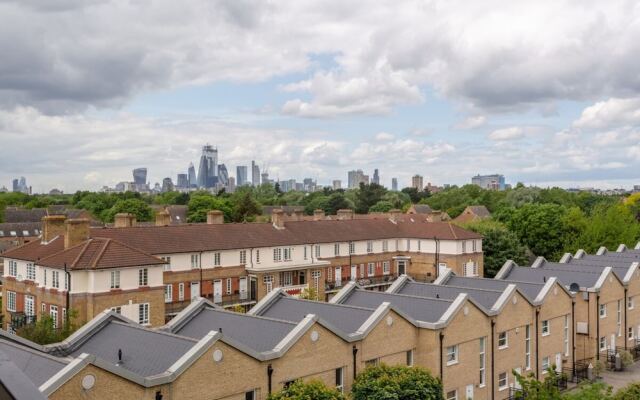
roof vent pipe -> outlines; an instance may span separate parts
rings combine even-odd
[[[122,356],[123,354],[122,349],[118,349],[118,364],[121,364],[122,362]]]

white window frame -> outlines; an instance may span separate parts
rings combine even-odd
[[[634,309],[634,298],[635,297],[632,296],[628,297],[627,305],[629,310],[630,310]]]
[[[449,346],[446,348],[447,366],[458,364],[459,360],[458,355],[459,357],[458,350],[458,345],[452,345],[454,346]]]
[[[605,304],[600,304],[599,307],[599,318],[606,318],[607,316],[607,305]]]
[[[372,240],[368,240],[367,243],[367,253],[373,253],[373,242]]]
[[[355,242],[349,242],[349,254],[351,254],[351,255],[355,254]]]
[[[9,260],[8,276],[16,277],[17,275],[17,262],[13,260]]]
[[[508,373],[506,372],[502,372],[498,374],[498,390],[500,391],[504,390],[508,388]],[[504,378],[502,377],[503,375],[504,377]]]
[[[486,383],[486,339],[487,338],[483,337],[479,339],[479,383],[479,387],[484,387]]]
[[[498,349],[500,350],[505,349],[509,347],[508,340],[508,333],[507,331],[503,331],[498,334]],[[500,343],[503,339],[502,340],[501,336],[504,335],[504,344],[501,345]]]
[[[35,304],[35,297],[30,295],[25,295],[24,298],[24,312],[26,316],[34,316],[36,315]]]
[[[173,301],[173,285],[171,284],[166,284],[164,293],[165,295],[165,303],[169,303]]]
[[[628,340],[634,340],[634,330],[633,326],[629,327],[628,328],[627,336]]]
[[[273,261],[276,262],[281,262],[282,260],[282,249],[280,248],[274,248],[273,251]]]
[[[344,393],[344,369],[345,368],[341,367],[340,368],[336,368],[335,372],[336,388],[340,393]]]
[[[51,305],[50,308],[49,314],[52,320],[53,324],[53,328],[56,329],[58,328],[58,307],[54,305]]]
[[[541,365],[542,369],[542,373],[545,374],[547,373],[550,366],[550,358],[547,356],[546,356],[542,358],[542,363]]]
[[[150,314],[149,303],[141,303],[139,304],[138,305],[138,310],[139,314],[138,317],[138,321],[140,325],[148,325],[150,320]]]
[[[406,251],[410,251],[411,249],[411,241],[412,240],[408,239],[406,241]]]
[[[368,262],[367,269],[368,277],[371,277],[375,275],[375,263],[370,262],[369,264]]]
[[[622,337],[622,301],[618,299],[617,304],[617,333],[618,337]]]
[[[190,258],[191,264],[191,269],[195,269],[199,268],[199,255],[197,254],[191,254]]]
[[[305,246],[307,245],[303,246],[303,256],[304,260],[307,260],[308,259],[307,252],[307,246]]]
[[[570,349],[569,348],[569,315],[565,315],[564,318],[563,338],[564,344],[564,350],[565,356],[568,357]]]
[[[52,273],[52,287],[58,289],[59,289],[60,285],[59,278],[59,271],[55,270],[53,270]]]
[[[544,338],[544,336],[549,336],[550,334],[550,324],[549,320],[543,320],[541,323],[541,334]]]
[[[284,248],[283,251],[283,261],[292,261],[293,257],[293,248],[289,247],[290,248]]]
[[[413,367],[414,365],[414,350],[412,349],[406,352],[406,362],[408,367]]]
[[[607,349],[607,340],[606,336],[602,336],[599,340],[599,350],[600,352],[608,350]]]
[[[258,248],[256,251],[256,263],[259,264],[260,262],[260,251]]]
[[[239,257],[240,265],[245,265],[246,263],[246,254],[247,254],[246,250],[240,250],[240,251]]]
[[[445,396],[445,400],[458,400],[457,391],[457,389],[453,389],[455,390],[448,391]]]
[[[334,256],[339,256],[340,254],[340,245],[339,243],[335,243],[334,246]]]
[[[17,296],[16,292],[11,291],[7,291],[7,302],[6,307],[8,311],[16,312],[17,300]]]
[[[384,252],[388,252],[388,240],[383,240],[382,245],[382,251]]]
[[[282,273],[282,286],[292,286],[293,282],[293,276],[291,271],[286,271]]]
[[[227,295],[231,295],[232,293],[232,278],[227,278],[226,281],[226,291]]]
[[[148,269],[146,268],[142,268],[138,270],[139,286],[140,287],[144,286],[148,286]]]
[[[35,264],[33,263],[27,263],[26,266],[26,279],[28,280],[35,281],[36,279],[36,271]]]
[[[531,326],[526,324],[525,329],[525,369],[530,371],[531,367]]]
[[[183,281],[178,284],[178,299],[179,301],[183,301],[184,300],[185,288]]]
[[[214,266],[221,266],[221,252],[215,252],[214,255]]]
[[[267,294],[273,290],[273,275],[268,274],[263,276],[263,282],[265,285]]]
[[[110,289],[119,289],[120,287],[120,273],[119,269],[114,271],[110,271]]]
[[[319,245],[315,245],[315,254],[316,258],[320,258],[321,256],[321,246]]]
[[[383,267],[383,275],[389,275],[390,273],[391,268],[390,267],[390,262],[388,261],[383,261],[382,265]]]

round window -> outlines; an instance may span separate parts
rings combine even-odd
[[[82,386],[84,390],[89,390],[93,388],[96,380],[94,375],[88,374],[89,375],[85,375],[82,379]]]

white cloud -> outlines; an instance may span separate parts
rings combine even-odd
[[[375,138],[379,141],[389,141],[394,139],[395,137],[394,135],[386,132],[381,132],[377,134],[376,134]]]
[[[572,124],[577,128],[590,129],[598,129],[631,125],[640,125],[640,97],[624,99],[616,98],[611,98],[605,101],[598,102],[591,106],[584,109],[579,119]]]
[[[524,130],[520,127],[511,127],[505,128],[495,130],[488,135],[489,139],[496,141],[506,141],[515,140],[523,138],[525,134]]]
[[[465,130],[469,130],[473,129],[478,128],[486,124],[487,120],[486,116],[482,115],[478,115],[476,116],[471,116],[461,121],[454,125],[455,129]]]

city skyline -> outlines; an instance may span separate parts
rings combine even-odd
[[[296,2],[262,5],[198,2],[186,7],[163,1],[148,5],[133,3],[123,7],[71,1],[55,5],[7,1],[0,5],[0,23],[7,39],[0,48],[13,59],[0,70],[0,182],[7,187],[15,177],[27,176],[35,193],[55,187],[68,192],[114,185],[141,164],[153,172],[154,182],[185,172],[185,160],[199,161],[201,144],[210,143],[226,154],[226,166],[249,165],[252,159],[269,166],[270,177],[303,179],[308,176],[325,186],[337,178],[346,183],[345,171],[362,169],[370,176],[379,167],[381,183],[389,187],[394,176],[402,187],[417,173],[433,184],[464,184],[474,174],[504,174],[510,181],[543,186],[580,187],[632,187],[640,178],[640,86],[636,75],[640,9],[616,1],[580,7],[570,4],[520,4],[498,1],[471,6],[455,1],[420,8],[409,2],[366,6],[321,1],[310,8]],[[147,27],[161,25],[172,34],[159,36]],[[336,13],[352,16],[334,26]],[[277,26],[288,26],[284,33]]]

